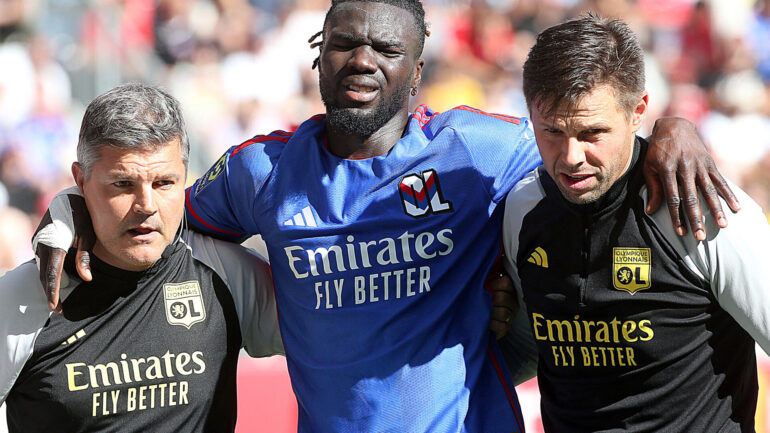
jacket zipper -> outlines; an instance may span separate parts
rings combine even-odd
[[[581,251],[581,259],[582,263],[581,270],[581,281],[579,293],[579,305],[582,307],[586,306],[584,302],[587,288],[588,272],[590,256],[590,216],[582,216],[583,230],[583,235]]]

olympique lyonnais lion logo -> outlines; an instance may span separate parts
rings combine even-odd
[[[625,285],[631,283],[633,276],[632,271],[629,267],[625,266],[621,268],[618,271],[617,277],[620,282]]]
[[[201,290],[198,280],[180,283],[167,283],[163,285],[164,293],[165,307],[168,324],[184,326],[189,329],[194,324],[203,321],[206,317],[206,312]]]
[[[615,289],[626,291],[633,295],[638,291],[651,288],[651,252],[649,248],[633,248],[617,247],[613,249],[613,284]]]
[[[171,304],[170,311],[170,312],[172,316],[177,319],[182,319],[187,313],[187,308],[184,303],[180,302],[175,302]]]

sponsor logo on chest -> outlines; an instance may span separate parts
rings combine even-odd
[[[315,309],[333,309],[351,305],[399,300],[430,292],[432,281],[432,262],[451,254],[454,248],[453,229],[413,220],[416,228],[403,227],[403,232],[382,232],[376,228],[366,231],[370,238],[357,237],[350,233],[336,234],[335,239],[328,243],[304,242],[305,238],[293,239],[283,248],[289,269],[298,282],[309,278],[312,282],[311,306]],[[387,200],[389,206],[395,205],[394,198],[399,202],[405,214],[416,219],[421,219],[430,215],[450,212],[454,210],[452,203],[446,199],[441,189],[436,170],[429,169],[405,175],[395,184],[398,194],[388,195]],[[279,220],[282,227],[298,227],[323,230],[338,228],[308,205],[289,217],[283,216]],[[357,221],[348,222],[346,229],[354,231]],[[391,214],[382,217],[402,221],[401,217]],[[389,226],[388,221],[383,221],[383,226]]]

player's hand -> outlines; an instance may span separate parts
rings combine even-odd
[[[92,281],[92,276],[90,266],[90,252],[95,242],[95,236],[89,220],[88,229],[82,229],[82,234],[76,233],[75,238],[75,244],[77,248],[75,263],[77,272],[80,277],[83,281]]]
[[[695,125],[685,119],[670,117],[657,119],[650,140],[650,146],[645,160],[643,173],[649,192],[649,198],[646,210],[648,214],[656,211],[661,204],[664,193],[672,222],[676,232],[682,237],[688,232],[681,211],[682,205],[695,237],[698,241],[706,240],[706,231],[698,197],[698,189],[705,199],[717,224],[723,228],[727,226],[728,222],[719,200],[720,195],[725,199],[729,207],[736,213],[741,207],[736,197],[718,170],[696,130]]]
[[[514,316],[519,308],[512,280],[508,275],[502,275],[498,277],[487,281],[486,286],[492,293],[493,299],[493,309],[489,329],[495,333],[497,340],[506,335],[512,325]]]
[[[59,293],[61,278],[66,251],[58,248],[55,248],[39,243],[35,253],[38,258],[40,280],[48,302],[49,309],[56,313],[60,313],[62,310],[61,302],[59,298]]]
[[[35,232],[35,237],[38,241],[35,250],[39,266],[39,277],[50,308],[54,312],[58,313],[62,311],[60,296],[61,281],[66,252],[63,245],[56,245],[65,242],[61,239],[70,239],[66,236],[56,236],[57,231],[62,229],[52,222],[62,217],[58,215],[52,216],[64,212],[71,214],[71,222],[75,233],[72,245],[77,248],[76,259],[76,268],[79,275],[84,281],[91,281],[90,262],[89,252],[95,243],[95,236],[89,213],[81,196],[62,196],[56,196],[59,202],[51,206]],[[46,232],[42,237],[41,232]],[[62,205],[63,201],[67,206]]]

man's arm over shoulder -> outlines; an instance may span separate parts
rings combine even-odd
[[[484,112],[468,106],[460,106],[443,113],[436,120],[435,127],[432,120],[430,126],[439,128],[448,127],[456,130],[462,138],[475,168],[482,177],[492,199],[496,203],[501,201],[512,187],[530,171],[542,163],[528,119],[505,115]]]
[[[76,227],[76,212],[87,213],[82,196],[77,186],[73,186],[65,189],[57,193],[53,198],[46,213],[40,223],[32,239],[32,249],[36,252],[38,244],[43,244],[66,251],[72,246],[76,231],[80,227]],[[85,215],[78,215],[82,217]]]
[[[186,190],[186,210],[188,223],[196,230],[228,241],[241,241],[253,234],[258,234],[260,230],[254,218],[254,204],[266,180],[272,172],[274,165],[290,136],[280,130],[267,135],[259,135],[231,148],[215,162],[213,166],[190,187]]]
[[[0,278],[0,404],[5,401],[18,376],[33,352],[35,341],[51,313],[48,307],[46,298],[40,287],[40,282],[38,278],[38,270],[34,262],[30,261],[8,272]]]
[[[538,350],[532,332],[526,309],[519,291],[518,296],[520,304],[518,313],[514,316],[511,328],[498,342],[504,359],[509,370],[513,381],[516,386],[536,376],[537,372],[538,356]]]
[[[518,271],[517,258],[519,251],[519,235],[521,231],[524,218],[543,198],[544,194],[539,181],[539,173],[536,168],[529,173],[513,187],[506,200],[503,227],[503,244],[506,258],[505,267],[512,280],[517,293],[519,305],[519,310],[515,317],[511,331],[499,342],[506,362],[514,380],[517,385],[535,376],[537,371],[538,351],[531,329],[526,306],[523,299],[523,290],[521,280]]]
[[[262,357],[285,353],[278,325],[277,311],[270,265],[254,251],[233,243],[224,242],[199,233],[186,232],[186,240],[193,252],[193,256],[213,269],[224,281],[231,293],[235,306],[243,339],[243,346],[252,357]]]
[[[730,216],[730,226],[720,229],[704,208],[704,223],[706,224],[707,240],[698,243],[692,236],[679,237],[674,234],[672,225],[666,211],[658,211],[653,216],[659,226],[673,243],[689,268],[710,282],[711,288],[721,307],[726,311],[750,334],[766,353],[770,354],[770,226],[761,208],[744,192],[734,185],[730,185],[742,205],[742,210]]]

